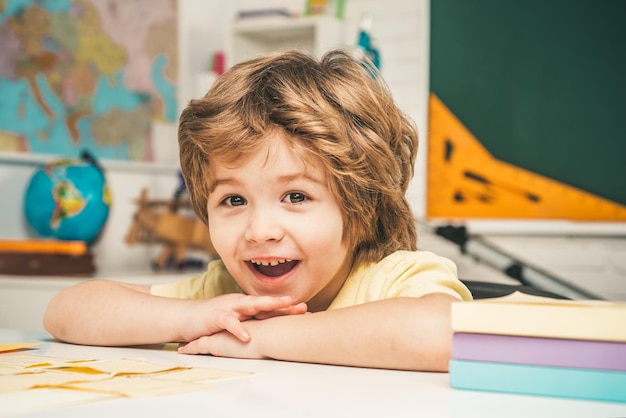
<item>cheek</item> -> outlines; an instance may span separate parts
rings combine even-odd
[[[342,246],[343,240],[343,222],[341,216],[335,213],[325,215],[311,222],[300,222],[301,236],[311,237],[310,241],[312,246],[319,247],[326,251],[333,249],[337,249]]]
[[[218,255],[223,255],[228,248],[230,244],[229,238],[234,234],[228,232],[228,228],[225,227],[225,222],[212,218],[209,213],[208,222],[211,239],[214,247]]]

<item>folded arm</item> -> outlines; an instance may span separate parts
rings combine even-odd
[[[241,341],[249,341],[250,335],[242,321],[252,318],[265,318],[278,315],[300,314],[306,312],[306,304],[292,305],[290,297],[250,296],[239,294],[229,294],[205,300],[188,300],[151,296],[149,287],[103,280],[91,280],[64,290],[55,296],[48,305],[43,320],[45,329],[59,340],[78,344],[111,346],[162,343],[173,341],[190,341],[225,330]]]
[[[268,358],[293,361],[379,368],[430,371],[447,371],[451,345],[450,307],[455,298],[441,293],[435,293],[418,298],[394,298],[341,309],[294,316],[282,316],[260,321],[248,321],[244,323],[253,336],[249,342],[243,342],[226,333],[219,333],[201,338],[183,346],[178,350],[182,353],[196,354],[201,353],[231,357]]]

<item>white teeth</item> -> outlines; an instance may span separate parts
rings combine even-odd
[[[282,263],[293,261],[290,259],[276,259],[271,261],[263,260],[250,260],[250,262],[257,265],[270,266],[275,266],[279,264],[284,264]]]

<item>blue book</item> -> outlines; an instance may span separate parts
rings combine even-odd
[[[626,402],[626,372],[617,371],[556,367],[460,360],[452,359],[450,363],[449,372],[451,388],[524,394],[607,401]]]

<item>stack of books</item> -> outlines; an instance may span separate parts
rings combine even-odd
[[[626,402],[626,303],[603,301],[578,301],[553,299],[516,292],[503,297],[455,303],[452,307],[452,323],[453,335],[451,360],[449,370],[451,388],[621,402]]]
[[[69,241],[50,239],[2,239],[0,243],[0,274],[9,275],[54,276],[87,276],[93,274],[96,269],[94,263],[93,255],[84,241]]]

